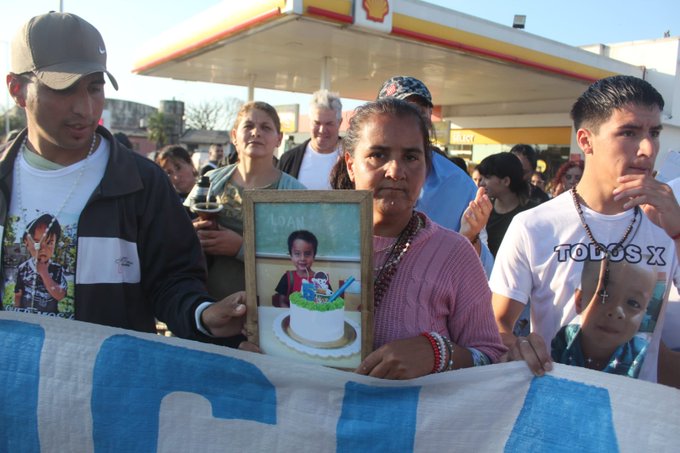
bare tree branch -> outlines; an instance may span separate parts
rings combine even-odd
[[[186,124],[188,128],[202,130],[230,130],[243,101],[236,98],[231,97],[221,101],[206,101],[188,106],[185,115]]]

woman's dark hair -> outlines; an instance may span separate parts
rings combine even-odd
[[[463,170],[466,174],[468,173],[468,169],[466,161],[462,158],[458,156],[453,156],[449,157],[447,156],[448,159],[453,163]]]
[[[54,234],[56,240],[59,240],[61,233],[61,227],[58,220],[50,214],[44,214],[39,217],[35,219],[28,225],[22,239],[26,240],[25,239],[27,235],[33,236],[37,228],[42,225],[49,228],[45,235],[46,239]],[[54,222],[52,222],[54,218]]]
[[[536,150],[530,145],[526,144],[516,144],[511,148],[509,152],[515,154],[520,154],[524,156],[528,161],[531,166],[532,170],[536,169],[538,159]]]
[[[509,190],[522,199],[528,197],[528,184],[523,178],[523,168],[521,162],[517,156],[510,152],[503,152],[491,155],[482,160],[476,168],[483,177],[495,176],[501,179],[507,177],[510,179]]]
[[[190,153],[183,147],[179,145],[167,145],[161,149],[158,153],[156,157],[156,161],[160,164],[167,159],[179,160],[185,162],[193,167],[193,164]]]
[[[318,244],[318,241],[315,235],[309,231],[305,230],[298,230],[291,233],[288,238],[288,249],[289,255],[292,255],[292,247],[295,240],[302,240],[308,243],[312,244],[314,257],[316,256]]]
[[[364,104],[356,108],[349,122],[349,126],[343,141],[343,151],[353,157],[355,149],[360,140],[364,125],[375,116],[384,115],[393,116],[397,118],[413,118],[417,123],[422,135],[425,162],[428,172],[432,164],[432,152],[428,124],[416,107],[404,101],[389,97]],[[335,189],[354,189],[354,185],[350,180],[344,158],[340,158],[332,170],[330,177],[331,186]]]

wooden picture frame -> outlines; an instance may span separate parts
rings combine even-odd
[[[372,350],[373,340],[372,205],[372,192],[348,190],[331,191],[299,190],[246,190],[244,194],[243,206],[244,220],[244,256],[246,276],[247,310],[246,327],[249,341],[258,345],[263,353],[353,371]],[[308,285],[306,295],[315,300],[308,302],[302,301],[299,294],[294,296],[297,303],[290,309],[290,296],[276,294],[276,287],[293,282],[295,266],[289,254],[288,238],[291,233],[300,230],[312,232],[318,241],[317,253],[310,268],[317,274],[321,272],[326,274],[333,295],[350,276],[356,280],[341,293],[343,301],[336,301],[332,309],[325,310],[322,289],[313,296]],[[323,287],[323,278],[314,280]]]

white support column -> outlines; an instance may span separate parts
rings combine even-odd
[[[320,89],[325,89],[330,90],[331,83],[330,74],[330,70],[329,66],[330,66],[331,57],[325,56],[323,59],[321,67],[321,74],[320,81],[321,79]]]
[[[249,102],[254,101],[254,97],[255,81],[256,77],[254,74],[250,74],[249,77],[248,90],[248,94],[247,101]]]

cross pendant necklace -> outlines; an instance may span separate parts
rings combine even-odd
[[[610,296],[608,295],[607,291],[606,286],[599,292],[600,300],[601,304],[605,304],[606,302],[606,298]]]
[[[632,220],[626,229],[621,239],[609,250],[595,239],[591,230],[585,219],[582,207],[578,199],[577,188],[575,185],[571,190],[572,199],[582,225],[589,240],[599,252],[604,255],[603,262],[600,264],[604,266],[604,272],[601,281],[601,289],[598,293],[601,304],[605,304],[608,297],[607,287],[609,282],[610,265],[611,256],[621,249],[631,233],[635,224],[640,211],[639,207],[635,206]]]

